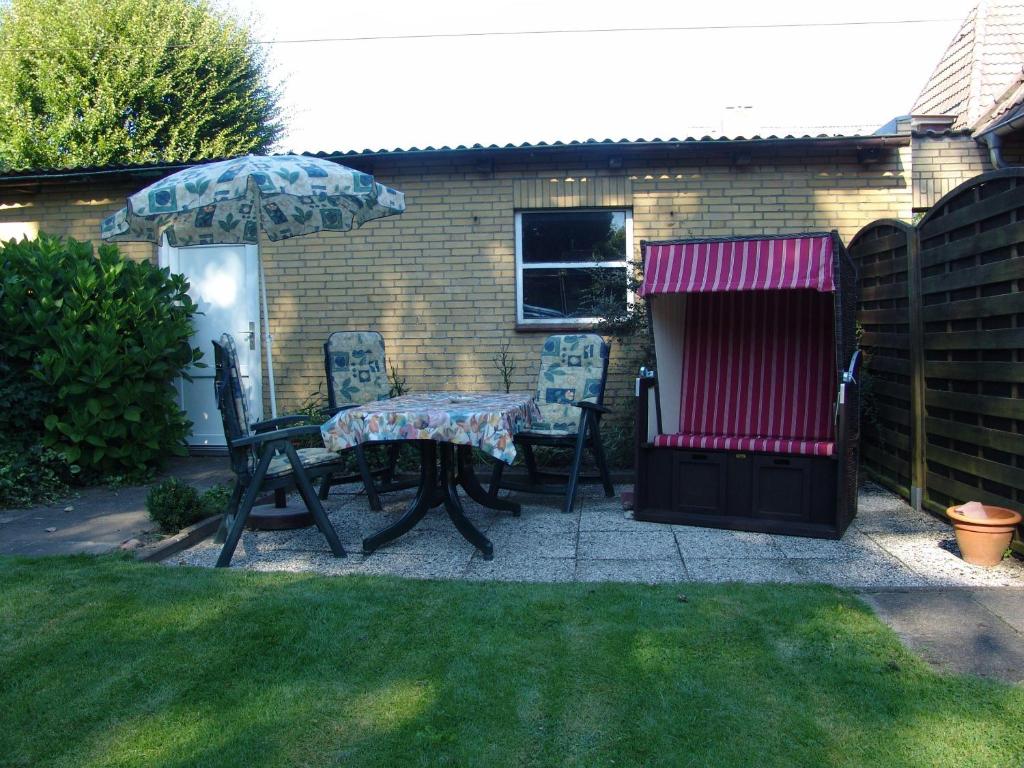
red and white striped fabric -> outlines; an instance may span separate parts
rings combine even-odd
[[[679,433],[659,436],[654,444],[693,448],[775,451],[811,455],[833,455],[833,407],[836,390],[832,295],[803,290],[691,295],[686,301]]]
[[[829,293],[834,291],[832,238],[828,234],[785,238],[739,240],[645,245],[644,277],[640,290],[640,296],[674,293],[711,293],[735,291],[808,289]]]
[[[801,455],[832,456],[834,452],[834,443],[829,441],[801,441],[789,439],[778,439],[677,434],[670,435],[657,435],[654,442],[655,446],[676,448],[779,453]]]

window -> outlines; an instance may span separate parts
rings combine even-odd
[[[517,320],[522,325],[552,325],[583,324],[595,321],[589,300],[599,279],[601,285],[620,285],[622,306],[633,299],[627,292],[628,257],[632,250],[632,220],[630,211],[567,209],[555,211],[525,211],[516,213]]]

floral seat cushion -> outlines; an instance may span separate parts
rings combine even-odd
[[[390,387],[387,377],[384,340],[380,333],[371,331],[333,332],[327,340],[326,351],[329,371],[328,379],[334,406],[361,404],[389,398]]]
[[[582,410],[574,403],[582,401],[601,403],[609,356],[609,345],[597,334],[550,335],[545,341],[541,357],[541,366],[536,401],[542,418],[533,422],[529,433],[560,436],[578,433]]]
[[[338,453],[317,447],[297,449],[297,453],[303,466],[307,468],[318,465],[338,461],[339,457]],[[270,462],[267,473],[268,476],[279,476],[293,472],[291,464],[287,455],[279,452]]]

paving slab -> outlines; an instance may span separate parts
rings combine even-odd
[[[408,553],[404,552],[386,552],[381,550],[362,557],[357,572],[375,575],[395,575],[409,578],[430,579],[452,579],[461,578],[466,571],[475,551],[469,543],[463,540],[463,546],[456,551],[442,551],[433,553],[423,552]]]
[[[583,582],[634,582],[651,584],[686,581],[690,578],[680,558],[671,559],[625,560],[602,560],[580,559],[576,561],[575,580]]]
[[[558,532],[554,533],[544,530],[533,530],[528,528],[516,529],[507,526],[494,527],[485,533],[493,545],[496,558],[508,556],[520,559],[524,557],[546,558],[575,558],[577,553],[578,538],[573,531]]]
[[[862,593],[862,597],[888,625],[892,627],[903,641],[936,668],[943,671],[997,679],[1016,684],[1024,684],[1024,636],[978,600],[970,590],[945,589],[934,590],[874,591]],[[1018,600],[1022,597],[1017,593],[1013,596]]]
[[[529,582],[569,582],[574,580],[576,561],[574,557],[560,558],[526,556],[509,553],[498,556],[488,562],[475,555],[462,576],[470,580],[487,580]]]
[[[579,517],[579,526],[581,531],[626,531],[649,530],[652,524],[634,520],[631,512],[627,512],[617,505],[618,508],[610,508],[594,509],[584,508]]]
[[[1024,596],[1021,592],[1002,589],[975,589],[970,592],[974,599],[988,610],[1004,621],[1024,638]]]
[[[762,583],[768,582],[787,583],[807,582],[813,580],[801,574],[794,562],[784,558],[728,557],[703,558],[699,557],[685,557],[684,562],[689,576],[695,581],[718,583],[729,582]]]
[[[684,561],[691,558],[706,559],[710,558],[737,559],[785,559],[785,554],[776,541],[779,537],[767,534],[690,526],[671,526]]]
[[[1014,557],[988,569],[969,565],[960,558],[951,527],[942,520],[914,510],[897,497],[869,483],[861,488],[858,517],[842,540],[834,541],[638,522],[598,488],[582,487],[574,512],[564,515],[556,498],[516,495],[524,507],[520,517],[486,509],[466,499],[467,516],[495,543],[495,559],[486,562],[454,529],[443,509],[432,510],[413,531],[366,557],[361,552],[362,539],[399,518],[415,491],[385,494],[383,512],[370,511],[361,488],[349,485],[335,487],[324,505],[349,555],[335,559],[318,529],[243,533],[232,568],[341,575],[386,574],[412,578],[488,580],[531,582],[606,581],[660,583],[691,581],[720,582],[822,582],[856,589],[908,645],[939,669],[1001,679],[1020,684],[1024,679],[1024,562]],[[144,508],[148,486],[118,489],[88,488],[69,501],[38,508],[0,511],[0,554],[36,555],[109,552],[127,538],[143,536],[153,528]],[[174,461],[167,471],[201,488],[232,480],[222,456]],[[210,538],[164,561],[168,565],[214,567],[221,546]]]
[[[808,559],[849,559],[866,556],[880,555],[884,553],[879,545],[866,534],[858,530],[848,530],[841,540],[819,539],[791,536],[772,536],[771,540],[784,556],[791,558]]]
[[[883,552],[866,552],[858,556],[838,558],[813,557],[809,558],[790,558],[786,561],[795,566],[798,572],[808,580],[846,588],[871,587],[923,587],[928,583],[922,576],[909,568],[897,559]]]
[[[579,537],[578,557],[582,559],[597,560],[637,560],[641,561],[679,558],[679,552],[671,529],[666,526],[654,526],[643,530],[629,531],[581,531]]]

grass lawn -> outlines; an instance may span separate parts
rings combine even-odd
[[[84,557],[37,560],[0,559],[0,765],[9,766],[727,766],[1020,766],[1024,755],[1024,689],[932,673],[850,594],[823,586],[539,585],[435,582],[191,570]]]

